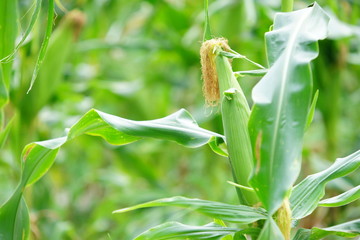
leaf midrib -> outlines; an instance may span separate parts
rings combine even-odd
[[[292,35],[289,42],[288,46],[292,47],[287,51],[285,53],[285,64],[282,76],[282,78],[281,82],[283,83],[281,86],[280,92],[280,96],[278,102],[278,106],[276,115],[274,133],[273,131],[272,145],[270,157],[270,179],[272,179],[273,173],[273,164],[275,156],[275,148],[277,140],[278,133],[282,107],[284,103],[284,99],[285,91],[287,84],[286,78],[288,74],[287,73],[289,68],[291,56],[294,50],[295,43],[299,32],[299,30],[308,16],[311,11],[308,11],[310,12],[303,16],[296,28],[295,34]]]

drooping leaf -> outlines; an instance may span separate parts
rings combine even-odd
[[[43,61],[41,69],[39,69],[37,76],[37,81],[30,92],[26,94],[23,92],[20,93],[21,100],[19,108],[20,108],[22,118],[24,118],[24,121],[31,122],[38,113],[49,101],[49,100],[57,89],[64,75],[64,69],[68,60],[72,53],[74,46],[85,20],[84,14],[77,10],[75,10],[68,13],[64,16],[56,29],[51,35],[47,49],[42,61]]]
[[[144,208],[164,206],[175,206],[180,207],[189,208],[208,216],[225,221],[246,224],[254,222],[261,219],[266,219],[267,215],[265,211],[261,209],[258,209],[243,205],[232,205],[219,202],[216,202],[198,199],[193,199],[182,197],[174,197],[170,198],[160,199],[153,201],[118,210],[114,211],[114,213],[122,213],[139,209]]]
[[[312,228],[311,233],[309,240],[315,240],[322,239],[327,236],[330,235],[334,235],[347,238],[353,238],[360,235],[360,219],[358,219],[352,221],[326,228]]]
[[[325,194],[325,187],[328,182],[337,178],[343,177],[348,174],[357,169],[360,165],[360,151],[358,151],[346,157],[337,159],[330,167],[318,173],[308,176],[297,185],[294,188],[292,192],[290,197],[290,201],[292,212],[292,217],[295,219],[300,219],[305,217],[312,213],[315,208],[317,207],[320,200]]]
[[[168,222],[163,224],[162,224],[152,228],[144,232],[135,238],[134,240],[148,240],[155,239],[159,240],[176,239],[197,239],[195,240],[203,239],[216,240],[238,231],[241,229],[224,227],[213,223],[208,224],[204,226],[192,226],[183,224],[176,222]]]
[[[284,239],[283,235],[275,222],[272,218],[269,218],[265,223],[264,227],[263,227],[257,240],[284,240]]]
[[[255,168],[251,183],[265,207],[271,215],[275,212],[282,202],[298,175],[300,168],[300,157],[304,132],[311,100],[312,84],[312,77],[309,64],[318,54],[317,41],[326,37],[328,17],[318,5],[314,3],[313,7],[289,13],[278,13],[275,18],[273,31],[266,34],[268,60],[271,66],[267,73],[253,89],[252,96],[254,103],[249,123],[249,127],[255,158]]]
[[[319,202],[319,206],[326,207],[337,207],[345,205],[350,203],[360,198],[360,185],[347,191],[337,196],[331,198],[325,199]]]
[[[34,26],[38,18],[40,13],[42,0],[36,0],[34,1],[35,5],[34,10],[31,17],[29,24],[20,40],[17,44],[12,53],[5,57],[0,60],[0,62],[11,61],[13,57],[17,51],[25,41],[33,29]],[[15,2],[14,0],[13,2]]]
[[[360,35],[360,27],[358,26],[349,24],[342,21],[336,16],[336,14],[329,9],[326,9],[327,13],[330,17],[329,28],[328,35],[329,39],[333,39],[333,40],[346,38],[349,37],[355,36],[359,37]]]
[[[116,145],[122,145],[134,142],[143,138],[148,137],[173,141],[188,147],[200,147],[212,141],[216,141],[220,143],[225,141],[217,141],[216,138],[223,138],[222,136],[207,130],[200,128],[191,116],[186,110],[183,109],[173,114],[161,119],[146,121],[136,121],[125,119],[95,110],[91,110],[87,113],[75,124],[70,129],[67,136],[42,142],[31,143],[25,147],[22,154],[23,166],[21,179],[18,188],[12,196],[0,209],[0,238],[5,235],[5,239],[14,240],[23,239],[16,234],[20,233],[27,234],[28,225],[26,222],[25,201],[23,205],[22,195],[25,188],[38,180],[50,169],[61,146],[71,139],[84,134],[99,136],[103,138],[110,143]],[[212,144],[212,148],[218,152],[221,150],[216,150],[216,144]]]
[[[55,8],[54,4],[54,0],[48,0],[48,11],[46,29],[44,39],[41,45],[39,54],[33,73],[28,92],[31,90],[34,83],[36,79],[41,66],[45,57],[46,52],[49,41],[52,31],[54,14],[55,12],[54,8]]]

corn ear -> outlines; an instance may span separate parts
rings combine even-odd
[[[213,39],[204,43],[201,52],[204,83],[204,96],[208,97],[206,101],[211,103],[212,105],[221,99],[221,110],[224,129],[231,167],[233,172],[234,181],[238,184],[249,187],[249,179],[253,169],[253,154],[248,129],[248,123],[250,112],[248,104],[242,90],[235,77],[228,59],[220,54],[222,51],[226,51],[230,49],[225,39]],[[251,205],[258,203],[258,198],[254,192],[237,188],[239,199],[242,204]],[[207,72],[205,71],[211,67],[215,67]],[[207,59],[207,66],[203,63]],[[207,95],[211,95],[210,99]],[[211,79],[206,79],[210,76]]]

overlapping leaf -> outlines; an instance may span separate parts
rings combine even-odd
[[[347,238],[352,238],[360,235],[360,219],[357,219],[352,221],[326,228],[319,228],[315,227],[311,229],[299,229],[293,239],[294,240],[316,240],[325,239],[323,238],[330,235],[334,235]]]
[[[280,13],[275,16],[274,30],[266,34],[268,60],[271,66],[266,74],[253,90],[252,97],[255,103],[250,117],[249,126],[252,144],[254,148],[255,164],[256,168],[251,183],[265,207],[271,215],[277,210],[298,175],[300,168],[300,159],[304,130],[306,125],[308,112],[311,100],[312,86],[312,79],[309,64],[318,54],[317,41],[326,37],[328,17],[318,5],[314,3],[313,7],[289,13]]]
[[[0,209],[0,239],[14,240],[21,239],[20,232],[27,233],[29,225],[26,220],[27,210],[23,203],[22,196],[24,189],[31,184],[35,183],[39,179],[47,172],[53,163],[60,147],[68,141],[83,134],[87,134],[102,137],[111,144],[120,145],[131,143],[146,137],[149,137],[174,141],[188,147],[199,147],[211,142],[211,147],[218,152],[223,152],[217,148],[217,143],[222,143],[218,139],[223,137],[220,135],[200,128],[191,116],[186,110],[183,109],[173,114],[161,119],[146,121],[133,121],[108,114],[95,110],[91,110],[87,113],[74,125],[70,129],[67,136],[42,142],[31,143],[25,147],[22,154],[23,162],[22,176],[18,187],[13,195]]]
[[[162,206],[175,206],[180,207],[189,208],[208,216],[225,221],[245,224],[254,222],[261,219],[266,219],[267,215],[265,211],[261,209],[258,209],[243,205],[234,205],[217,202],[198,199],[193,199],[182,197],[174,197],[170,198],[160,199],[153,201],[114,211],[114,213],[121,213],[143,208],[155,207]]]
[[[265,223],[265,224],[257,240],[284,240],[284,239],[283,235],[275,222],[272,218],[269,218]]]
[[[360,235],[360,219],[358,219],[352,221],[326,228],[314,228],[311,230],[311,234],[309,240],[315,240],[322,239],[327,236],[330,235],[334,235],[348,238],[352,238]]]
[[[342,177],[350,173],[360,167],[360,151],[358,151],[346,157],[337,159],[330,167],[318,173],[311,175],[307,177],[296,186],[294,188],[290,197],[290,201],[292,210],[292,217],[295,219],[300,219],[312,213],[315,208],[317,207],[320,200],[325,194],[325,187],[328,182],[337,178]]]

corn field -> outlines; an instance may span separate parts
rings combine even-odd
[[[134,0],[130,1],[118,0],[0,0],[0,240],[125,239],[144,240],[189,239],[234,240],[317,240],[360,239],[360,35],[360,2],[353,0],[320,0],[316,2],[301,0]]]

